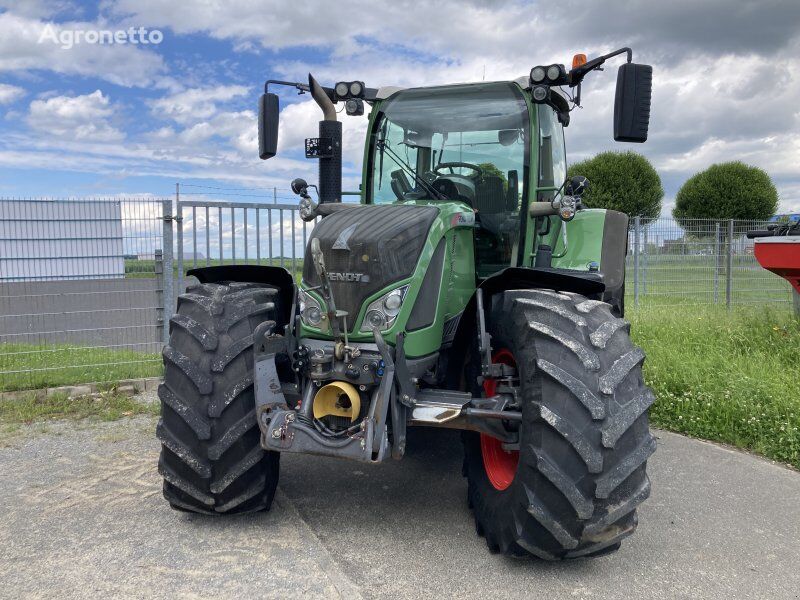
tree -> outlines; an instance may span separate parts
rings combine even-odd
[[[477,165],[483,170],[483,175],[486,176],[487,175],[499,177],[503,183],[503,188],[505,192],[508,187],[508,182],[505,174],[497,167],[492,163],[488,162],[484,162]]]
[[[769,175],[761,169],[736,161],[715,164],[689,178],[678,191],[673,216],[685,229],[690,227],[697,229],[697,223],[691,223],[690,219],[716,219],[767,220],[774,214],[778,206],[778,193]]]
[[[582,175],[587,177],[590,183],[589,190],[583,195],[583,202],[587,207],[611,209],[626,213],[631,217],[641,215],[643,224],[659,217],[664,191],[658,173],[645,157],[632,151],[624,152],[609,152],[599,153],[590,159],[570,165],[567,176]]]

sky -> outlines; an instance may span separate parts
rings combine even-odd
[[[281,89],[281,124],[278,156],[266,162],[258,159],[255,109],[266,78],[306,81],[309,72],[326,85],[341,80],[364,80],[369,88],[385,85],[412,86],[513,79],[527,74],[535,64],[568,63],[577,51],[592,57],[626,45],[634,49],[634,61],[654,65],[654,86],[649,141],[642,145],[613,142],[612,117],[616,64],[585,79],[582,108],[575,111],[565,135],[569,163],[605,150],[637,150],[652,160],[666,188],[662,215],[670,214],[678,188],[689,176],[715,162],[738,160],[766,169],[779,189],[781,211],[800,211],[800,4],[797,0],[576,2],[569,0],[552,3],[443,0],[434,3],[374,0],[353,2],[262,0],[205,1],[106,0],[96,3],[73,0],[0,0],[0,197],[170,196],[180,181],[183,193],[209,199],[263,200],[275,186],[281,199],[291,201],[288,184],[295,177],[316,178],[316,164],[303,158],[303,139],[316,136],[320,112],[309,96]],[[367,118],[344,116],[345,189],[358,185]],[[74,32],[129,30],[139,31],[123,43],[87,43]]]

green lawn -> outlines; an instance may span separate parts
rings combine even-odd
[[[55,419],[78,419],[93,418],[105,421],[115,420],[124,417],[142,414],[157,415],[161,412],[157,403],[145,404],[112,390],[95,397],[68,398],[66,394],[54,394],[44,398],[36,398],[33,393],[22,398],[0,400],[0,424],[7,425],[6,432],[12,431],[15,425]]]
[[[724,256],[717,271],[716,258],[708,256],[659,255],[640,259],[639,282],[640,306],[693,303],[702,304],[713,304],[715,299],[715,271],[716,275],[716,302],[724,306],[726,301],[726,266]],[[783,302],[791,303],[790,286],[785,280],[761,268],[751,255],[738,255],[733,257],[732,284],[732,304],[745,304]],[[633,306],[634,288],[634,275],[633,260],[629,257],[626,272],[626,300]]]
[[[162,373],[161,358],[159,354],[151,354],[121,349],[98,349],[66,344],[47,346],[38,346],[27,344],[0,344],[0,391],[24,390],[94,382],[114,382],[127,379],[158,376]]]
[[[642,256],[640,263],[640,305],[713,304],[715,299],[714,286],[716,259],[710,256],[686,255],[667,255]],[[733,257],[732,294],[733,304],[751,304],[765,302],[791,302],[790,287],[785,280],[760,268],[752,255],[741,254]],[[125,278],[153,278],[155,265],[153,260],[125,259]],[[279,258],[262,258],[261,265],[283,266],[294,274],[296,280],[300,281],[303,259],[299,255],[293,266],[291,257]],[[724,256],[718,270],[716,299],[718,304],[725,305],[726,297],[726,267]],[[633,307],[634,291],[634,278],[633,259],[629,256],[626,272],[626,288],[628,305]],[[244,264],[243,259],[210,259],[209,266]],[[185,261],[185,269],[191,269],[194,263],[190,259]],[[197,267],[207,266],[204,258],[197,261]],[[247,264],[256,264],[257,260],[250,258]],[[173,268],[174,276],[177,277],[177,262]]]
[[[792,318],[790,309],[772,310],[764,307],[738,308],[731,311],[687,306],[678,311],[667,307],[650,307],[628,312],[634,341],[643,347],[647,355],[644,371],[647,382],[656,391],[657,401],[651,410],[651,422],[656,426],[697,437],[730,444],[753,451],[800,468],[800,319]]]
[[[645,378],[656,392],[657,401],[651,410],[652,422],[655,426],[752,450],[779,461],[800,467],[800,319],[793,318],[790,307],[738,307],[731,310],[686,304],[678,309],[673,306],[648,306],[628,310],[627,318],[632,322],[632,338],[646,351]],[[40,388],[99,381],[108,381],[160,375],[162,371],[160,356],[125,350],[81,348],[73,346],[38,347],[6,344],[0,348],[0,391]]]

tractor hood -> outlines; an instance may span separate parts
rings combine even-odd
[[[413,273],[427,238],[429,230],[439,211],[434,206],[400,205],[362,206],[338,212],[324,218],[315,228],[310,238],[319,240],[337,309],[348,311],[348,325],[352,327],[362,305],[367,298],[392,283],[410,277]],[[313,265],[309,240],[303,272],[303,282],[309,286],[321,285]]]

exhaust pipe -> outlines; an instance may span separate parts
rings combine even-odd
[[[309,73],[308,77],[310,90],[312,96],[315,101],[322,110],[325,121],[337,121],[336,111],[334,105],[322,87],[318,83],[314,77]]]
[[[319,138],[328,142],[324,147],[325,153],[324,157],[319,158],[319,179],[318,186],[320,203],[336,203],[341,202],[341,188],[342,166],[341,156],[342,138],[342,124],[337,120],[336,111],[333,103],[325,91],[309,73],[309,86],[311,94],[315,101],[322,110],[324,119],[319,122]]]

